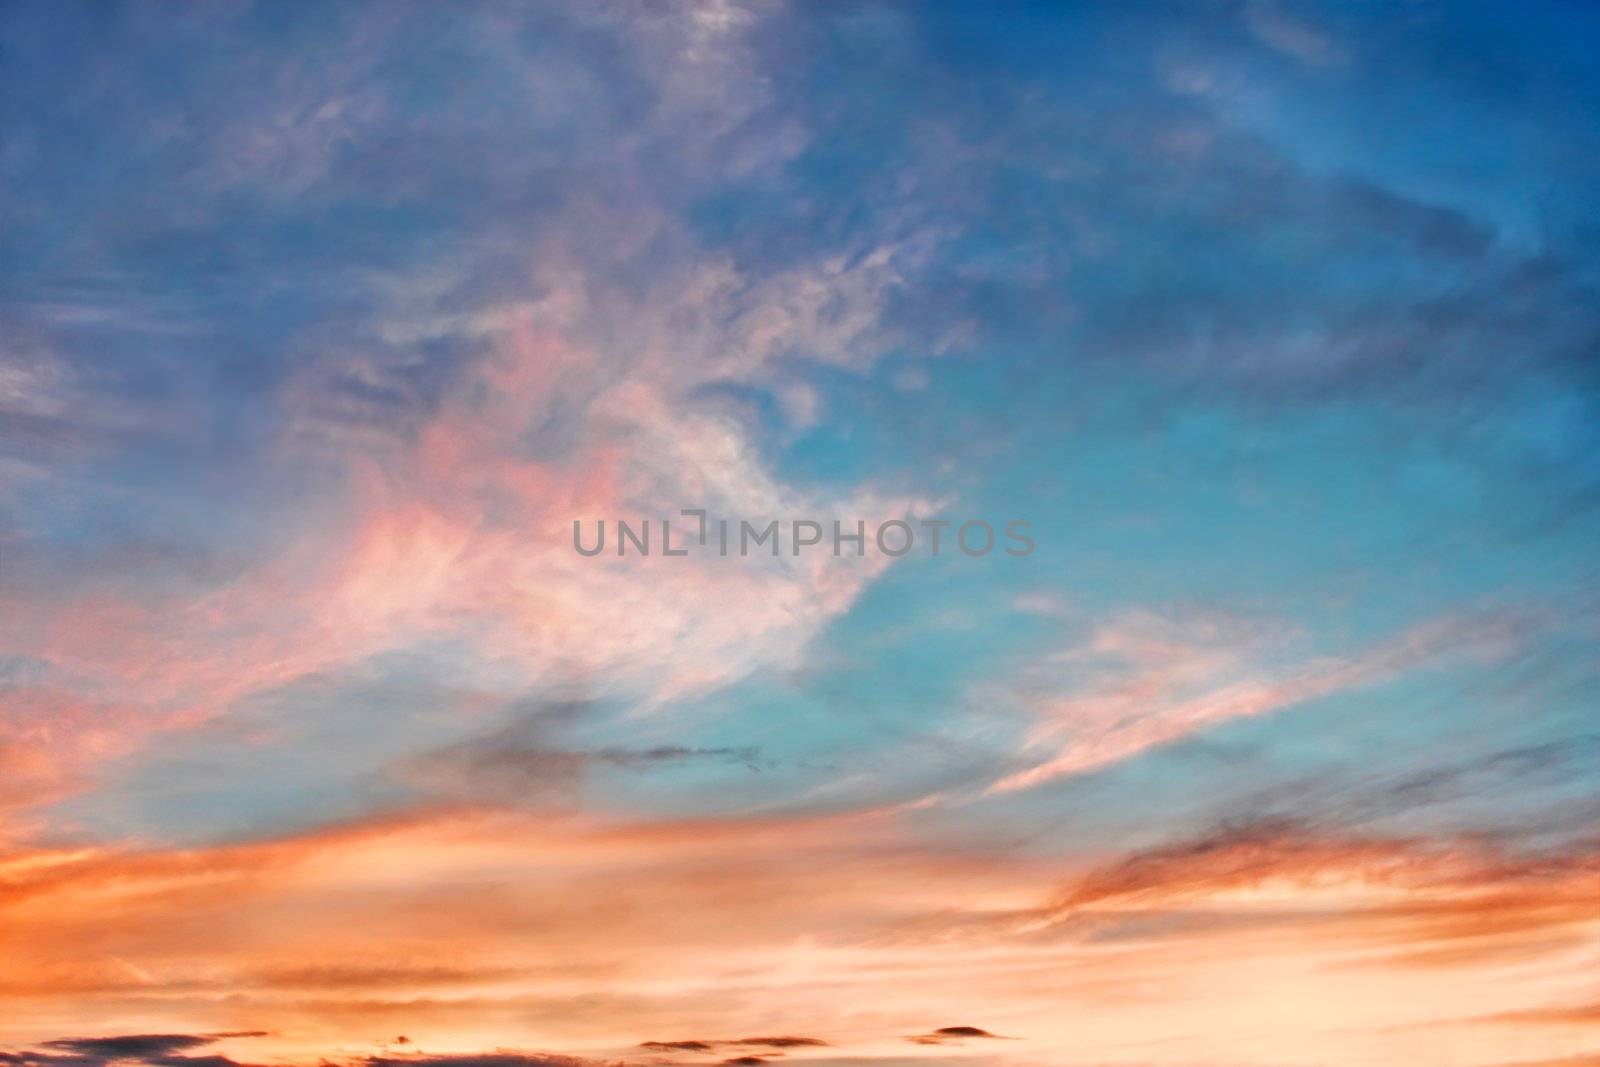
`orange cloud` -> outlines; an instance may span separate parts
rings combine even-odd
[[[1155,1022],[1175,1036],[1164,1064],[1203,1054],[1261,1063],[1271,1042],[1309,1035],[1357,1063],[1404,1046],[1403,1027],[1421,1022],[1460,1027],[1500,1010],[1532,1011],[1575,992],[1570,964],[1600,938],[1592,906],[1600,885],[1594,852],[1522,857],[1481,844],[1335,835],[1292,824],[1245,827],[1092,866],[1061,889],[1058,862],[932,845],[895,808],[743,819],[634,821],[460,808],[399,814],[281,839],[197,849],[17,853],[0,866],[0,949],[13,964],[0,992],[8,1017],[38,1038],[83,1031],[86,1020],[123,1019],[150,1033],[186,1020],[209,1031],[263,1029],[262,1055],[311,1061],[363,1034],[404,1033],[432,1053],[538,1047],[599,1059],[623,1057],[652,1033],[801,1033],[870,1059],[943,1019],[981,1016],[988,1033],[1025,1035],[1027,1047],[1132,1062]],[[1524,975],[1513,1000],[1489,978],[1510,962]],[[1551,1026],[1536,1046],[1554,1055],[1577,1051]],[[1267,1014],[1241,1030],[1236,1011],[1254,1000]],[[1410,966],[1437,952],[1456,953],[1447,965]]]

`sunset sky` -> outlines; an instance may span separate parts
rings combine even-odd
[[[351,2],[0,3],[0,1067],[570,1067],[740,1064],[1019,1067],[1596,1067],[1600,1056],[1600,4],[1383,3]],[[865,553],[578,555],[572,523],[675,520],[685,508],[732,520],[867,523]],[[879,553],[870,531],[889,519],[1031,523],[1030,554]]]

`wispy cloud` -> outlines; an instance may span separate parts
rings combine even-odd
[[[1172,742],[1227,721],[1273,713],[1334,694],[1379,684],[1451,657],[1505,656],[1513,653],[1529,622],[1513,612],[1491,612],[1429,622],[1352,656],[1315,658],[1286,667],[1269,665],[1268,657],[1280,659],[1283,634],[1224,617],[1202,615],[1186,620],[1143,615],[1097,630],[1085,644],[1057,654],[1032,668],[1036,686],[1071,686],[1081,678],[1082,695],[1035,696],[1041,721],[1031,737],[1034,748],[1044,748],[1062,736],[1068,740],[1065,750],[1000,779],[992,788],[1002,791],[1024,788],[1067,775],[1083,773]]]
[[[1594,12],[1295,4],[868,7],[741,0],[640,5],[354,0],[336,6],[0,4],[0,929],[0,1008],[10,1067],[529,1067],[613,1063],[1015,1064],[1372,1063],[1583,1059],[1594,943],[1597,461]],[[1029,558],[579,557],[571,523],[677,517],[684,507],[747,518],[1025,517],[1039,537]]]

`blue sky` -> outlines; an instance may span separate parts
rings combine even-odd
[[[130,863],[470,819],[513,868],[519,823],[682,831],[841,819],[838,843],[914,856],[952,879],[937,915],[1057,898],[1081,872],[1261,826],[1301,842],[1268,860],[1408,854],[1591,865],[1600,765],[1596,550],[1600,540],[1600,311],[1594,190],[1600,187],[1600,8],[1576,3],[743,4],[9,4],[0,9],[0,498],[0,863]],[[69,925],[47,923],[23,951],[49,979],[20,994],[18,1043],[56,1039],[91,1020],[271,1032],[283,1061],[361,1048],[342,1022],[436,989],[323,988],[297,1016],[262,991],[251,944],[178,951],[170,930],[105,951],[145,976],[137,990],[74,974]],[[737,517],[1028,519],[1038,546],[1027,558],[581,559],[567,541],[571,521],[671,516],[688,506]],[[414,1024],[440,1050],[549,1047],[613,1055],[656,977],[647,968],[589,990],[622,1003],[564,1028],[440,1010]],[[1189,1024],[1157,1051],[1127,1036],[1175,1017],[1158,1003],[1072,1061],[1050,1037],[994,1062],[1298,1062],[1270,1032],[1250,1047]],[[799,944],[899,945],[908,892],[888,881],[890,899],[793,917],[751,913],[747,953],[778,975]],[[1484,1012],[1489,978],[1466,965],[1435,982],[1415,1024]],[[1388,1020],[1371,1014],[1323,1035],[1342,1062],[1394,1062]],[[1048,985],[999,993],[985,1011],[1044,1036]],[[457,887],[491,875],[437,845],[415,841],[418,869]],[[787,962],[822,1017],[850,1030],[826,966]],[[957,959],[881,959],[937,1001]],[[706,992],[681,1011],[731,1031],[780,1021],[736,1002],[717,1017]],[[509,913],[451,943],[462,960],[526,933]],[[1553,1063],[1589,1049],[1564,1023],[1519,1039]],[[604,857],[580,880],[536,891],[556,914],[609,880]],[[248,1008],[239,1020],[193,992],[197,967]],[[269,885],[232,913],[282,923]],[[514,995],[545,1006],[557,995],[526,974]],[[358,890],[331,873],[313,912]],[[668,891],[615,908],[689,908]],[[488,964],[462,990],[507,992]],[[1495,1050],[1425,1062],[1510,1063]],[[898,1005],[871,1026],[915,1027]],[[943,1037],[895,1053],[940,1055]]]

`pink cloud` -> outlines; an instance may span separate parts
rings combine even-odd
[[[1034,763],[995,782],[992,791],[1013,791],[1124,760],[1223,722],[1278,712],[1318,698],[1375,685],[1452,656],[1501,657],[1515,650],[1528,624],[1524,617],[1507,613],[1466,615],[1430,621],[1349,656],[1290,659],[1286,654],[1290,631],[1217,615],[1168,618],[1140,612],[1099,628],[1085,645],[1068,648],[1034,668],[1029,698],[1039,721],[1029,737]]]

